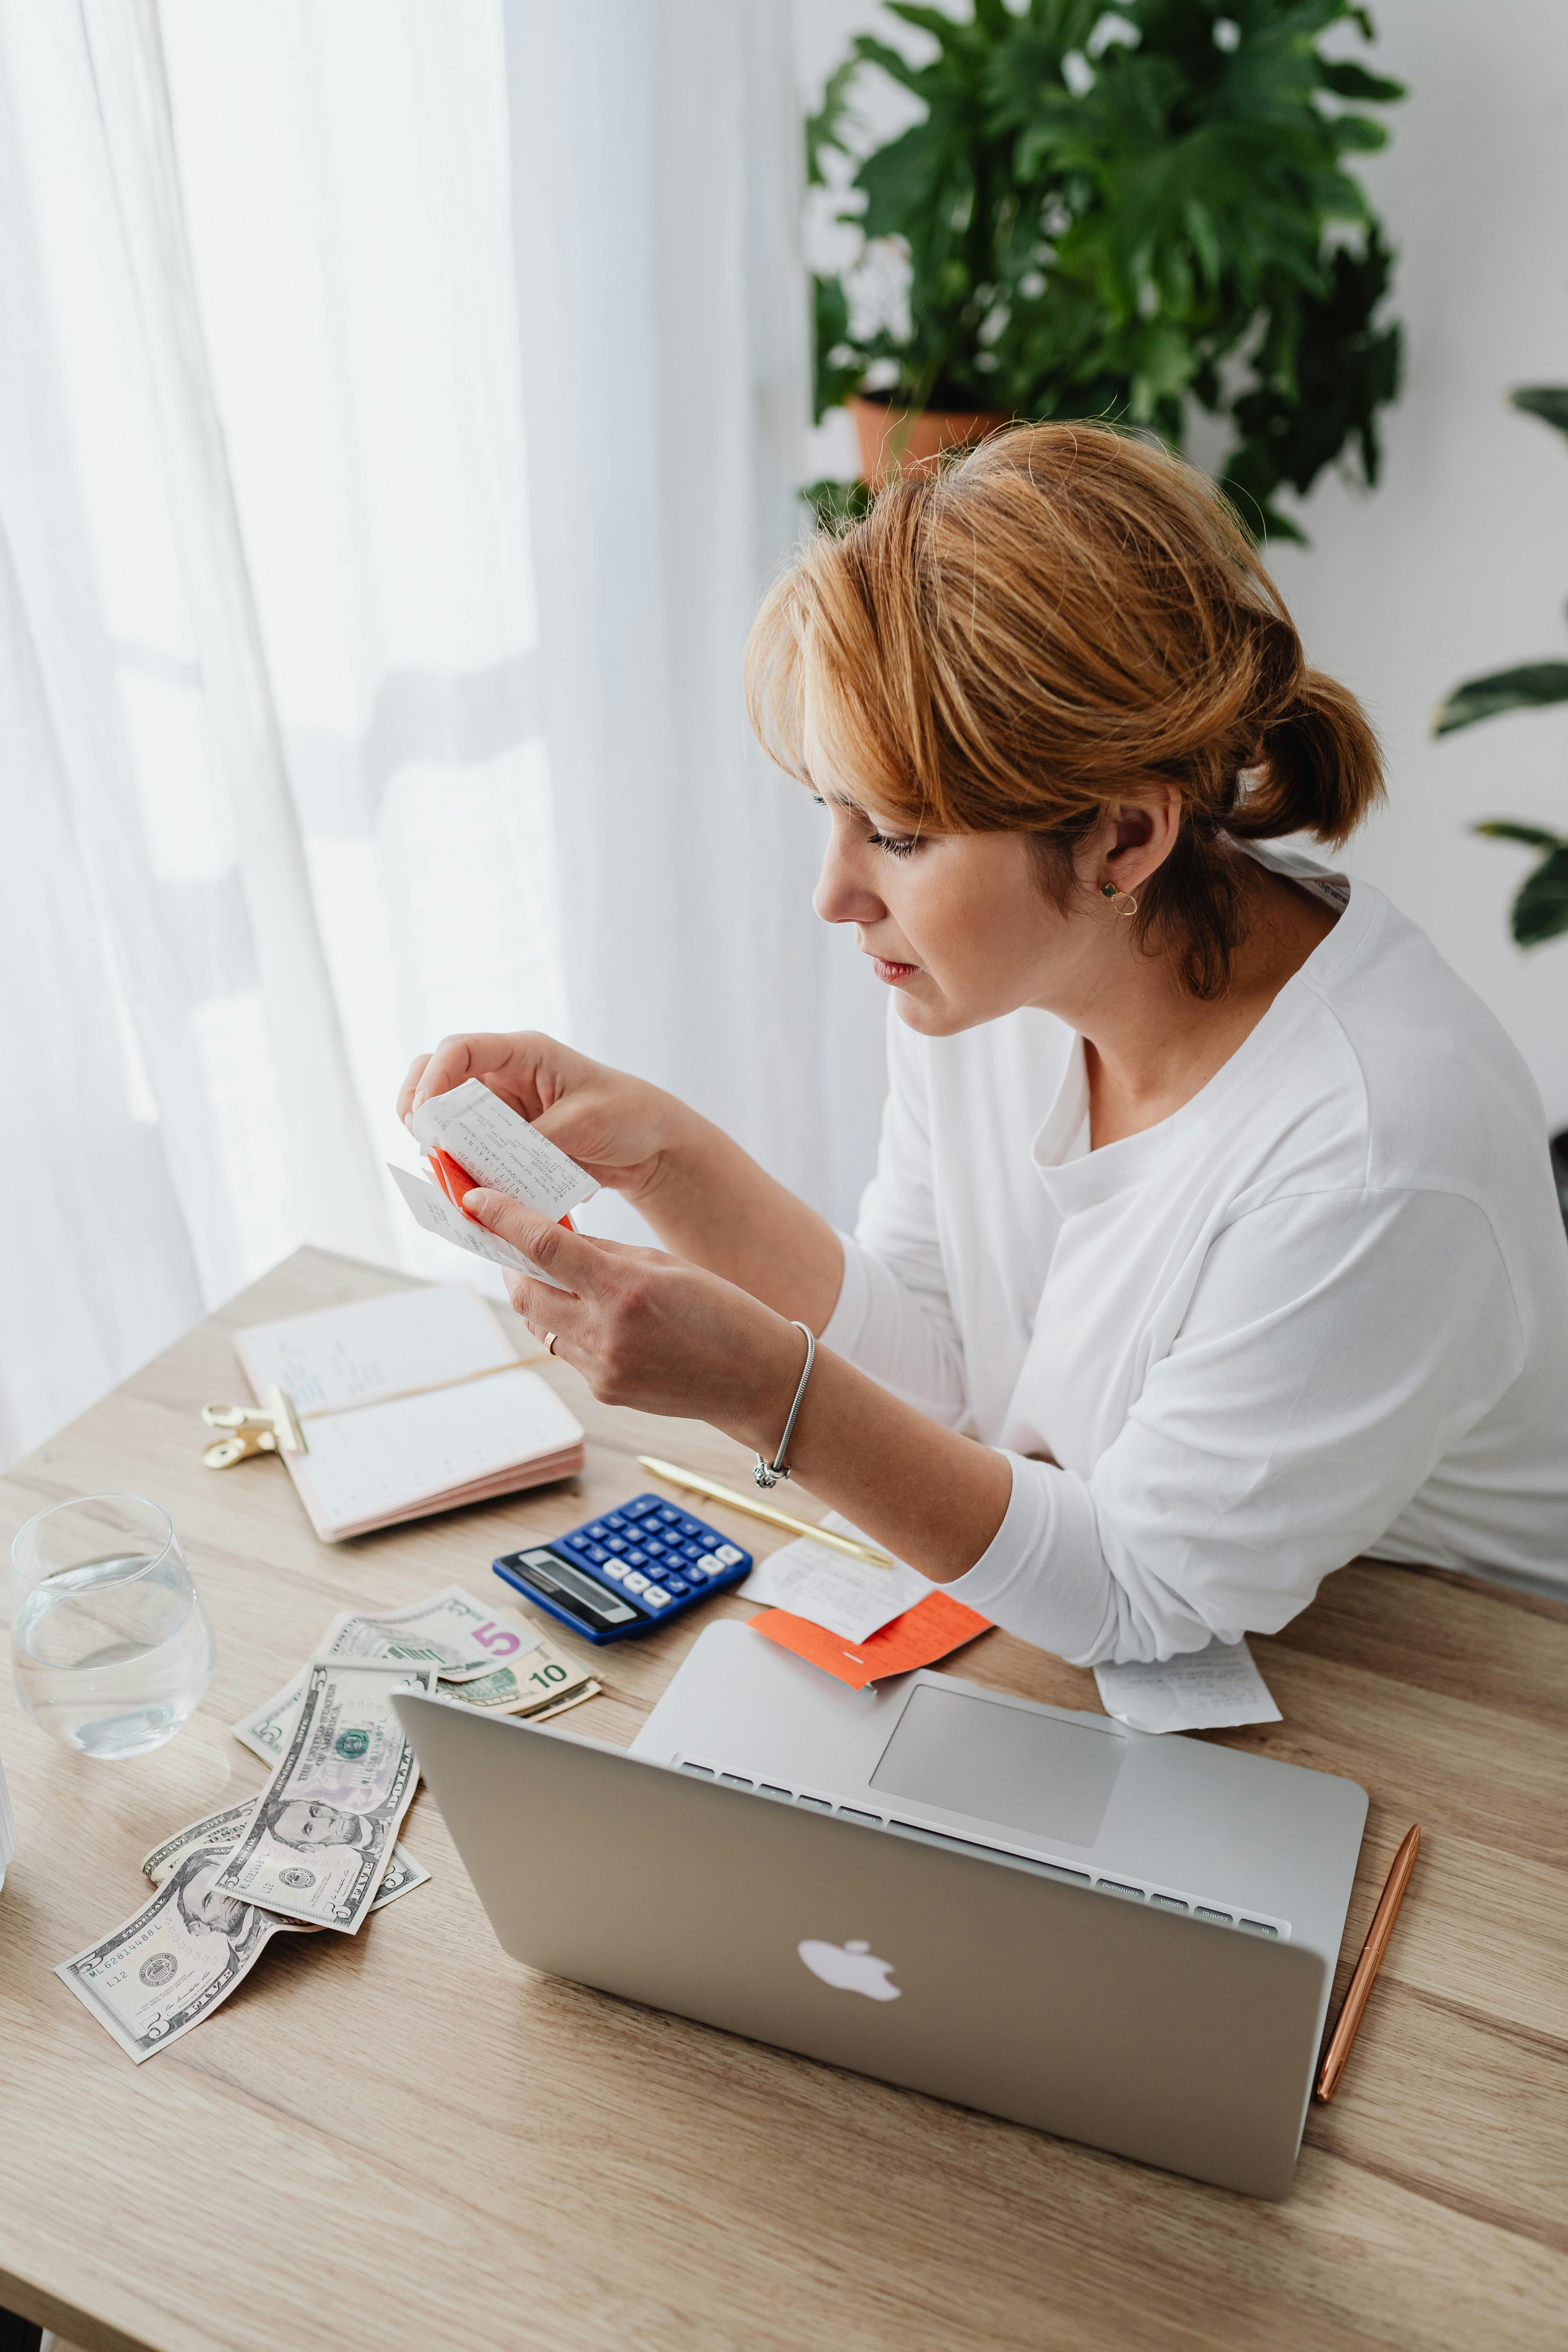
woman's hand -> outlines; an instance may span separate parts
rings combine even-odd
[[[496,1192],[478,1188],[464,1196],[465,1209],[489,1230],[515,1245],[568,1289],[557,1290],[518,1273],[508,1276],[510,1300],[538,1339],[553,1334],[555,1353],[581,1371],[600,1402],[658,1413],[701,1418],[758,1449],[777,1440],[805,1363],[805,1342],[792,1323],[731,1283],[661,1252],[576,1234]]]
[[[771,1177],[721,1129],[659,1087],[593,1061],[540,1033],[463,1034],[446,1038],[432,1055],[416,1057],[398,1097],[398,1113],[405,1121],[419,1104],[477,1077],[599,1182],[628,1198],[689,1272],[699,1266],[819,1330],[831,1314],[842,1280],[842,1250],[832,1226]]]
[[[683,1105],[661,1089],[589,1059],[541,1033],[466,1034],[445,1038],[432,1055],[416,1056],[398,1097],[398,1116],[406,1122],[415,1108],[473,1077],[479,1079],[601,1184],[637,1200],[656,1187],[665,1156],[694,1121]]]
[[[553,1352],[578,1370],[605,1403],[704,1420],[772,1462],[806,1364],[805,1344],[791,1320],[720,1276],[663,1254],[574,1234],[482,1187],[464,1195],[468,1212],[542,1266],[564,1290],[515,1274],[508,1279],[512,1302],[538,1338],[553,1335]],[[975,1563],[1004,1522],[1013,1483],[1008,1457],[941,1426],[826,1349],[818,1352],[790,1444],[790,1465],[802,1484],[935,1581],[949,1582]]]

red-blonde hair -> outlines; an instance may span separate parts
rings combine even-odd
[[[1004,430],[938,473],[911,473],[891,482],[862,520],[806,542],[763,602],[746,652],[747,704],[759,739],[780,766],[809,783],[801,744],[808,685],[815,732],[836,770],[878,815],[942,832],[1019,831],[1032,837],[1048,893],[1065,908],[1076,885],[1075,855],[1111,805],[1162,783],[1179,788],[1183,814],[1176,845],[1140,896],[1135,932],[1155,950],[1173,953],[1187,986],[1203,998],[1223,993],[1245,926],[1239,842],[1306,831],[1327,844],[1342,841],[1383,794],[1381,756],[1370,721],[1350,691],[1310,667],[1282,598],[1225,499],[1204,474],[1167,450],[1094,425],[1054,423]]]

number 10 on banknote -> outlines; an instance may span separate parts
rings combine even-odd
[[[418,1765],[390,1703],[394,1691],[432,1691],[437,1677],[434,1667],[412,1668],[405,1662],[319,1658],[311,1662],[292,1732],[242,1839],[216,1883],[216,1890],[307,1924],[354,1934],[370,1908],[396,1844],[397,1830],[417,1787]]]

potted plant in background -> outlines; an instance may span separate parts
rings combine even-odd
[[[1303,495],[1324,467],[1349,451],[1367,485],[1378,476],[1377,413],[1397,392],[1400,331],[1375,319],[1392,274],[1390,252],[1346,158],[1384,145],[1386,130],[1362,108],[1400,99],[1402,86],[1321,53],[1321,36],[1344,22],[1373,37],[1367,12],[1345,0],[1128,0],[1112,15],[1095,0],[974,0],[968,17],[890,0],[888,13],[924,37],[931,55],[921,64],[868,33],[857,38],[806,126],[807,182],[843,199],[835,217],[860,240],[847,268],[814,277],[816,416],[846,402],[858,421],[866,483],[1011,418],[1093,417],[1151,428],[1181,447],[1193,404],[1226,423],[1234,438],[1220,478],[1253,530],[1303,536],[1273,502],[1282,483]],[[892,77],[924,110],[921,121],[869,149],[852,106],[858,79],[869,69]],[[823,515],[865,504],[865,488],[823,482],[808,492]],[[877,280],[890,251],[903,261],[908,292],[890,303]]]
[[[1512,936],[1521,947],[1530,948],[1568,932],[1568,837],[1546,828],[1496,818],[1475,825],[1479,835],[1517,843],[1541,853],[1513,899],[1510,919]],[[1568,659],[1542,658],[1469,679],[1450,692],[1435,717],[1433,732],[1439,737],[1508,711],[1568,703]],[[1568,385],[1521,387],[1509,395],[1514,408],[1542,419],[1568,437]],[[1568,1223],[1568,1132],[1553,1137],[1552,1150],[1560,1202]]]

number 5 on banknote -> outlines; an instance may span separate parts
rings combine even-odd
[[[524,1644],[520,1634],[496,1623],[492,1619],[482,1623],[469,1628],[473,1639],[498,1658],[507,1658],[516,1654]]]

